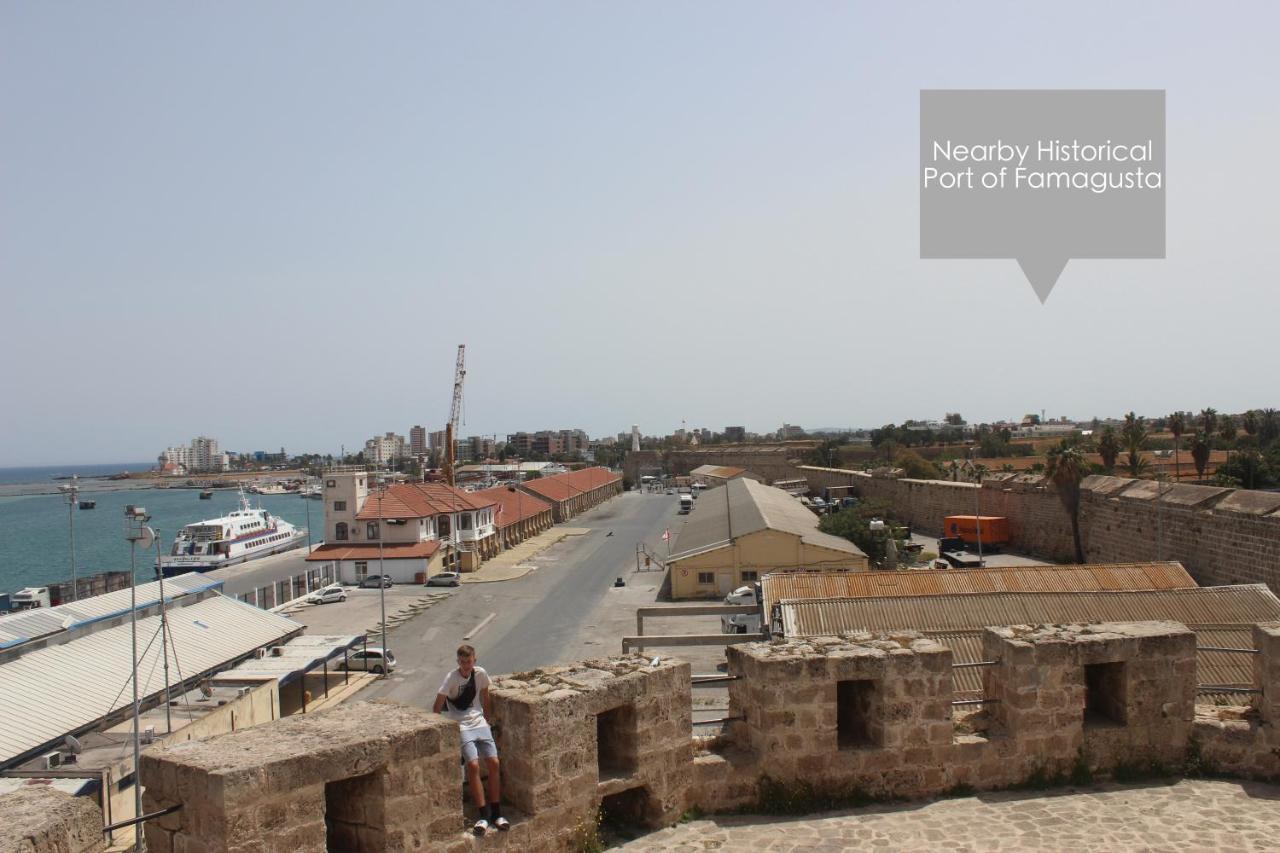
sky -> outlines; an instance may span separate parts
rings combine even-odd
[[[974,422],[1038,412],[1079,418],[1214,407],[1223,412],[1277,405],[1274,374],[1280,121],[1274,41],[1280,14],[1272,3],[542,3],[0,4],[0,466],[141,460],[202,433],[235,450],[339,451],[378,433],[446,422],[456,345],[467,344],[464,435],[579,427],[594,435],[692,427],[867,426],[958,411]],[[1167,259],[1072,261],[1042,306],[1013,260],[920,260],[917,174],[920,88],[1157,88],[1167,90]]]

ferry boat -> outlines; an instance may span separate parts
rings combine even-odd
[[[241,563],[298,547],[305,542],[306,531],[268,513],[265,509],[252,507],[243,491],[240,495],[240,507],[223,517],[187,524],[176,536],[169,554],[159,558],[159,566],[165,577],[193,571],[203,572]]]

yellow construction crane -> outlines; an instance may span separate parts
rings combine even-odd
[[[461,415],[463,387],[465,376],[465,344],[458,345],[452,400],[450,414],[445,430],[444,465],[445,482],[451,486],[455,486],[455,446],[456,436]]]

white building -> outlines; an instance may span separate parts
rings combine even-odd
[[[189,446],[176,446],[167,448],[160,456],[160,461],[165,468],[171,466],[190,472],[226,471],[229,467],[229,457],[227,453],[220,451],[218,441],[213,438],[201,436],[193,439]]]
[[[406,449],[406,442],[404,437],[388,431],[383,436],[375,437],[366,441],[364,451],[366,462],[382,465],[407,456]]]
[[[345,583],[358,583],[370,574],[377,574],[379,562],[395,583],[414,583],[451,565],[470,572],[499,550],[495,514],[497,502],[441,483],[398,483],[380,492],[370,490],[368,472],[357,469],[327,472],[323,475],[325,508],[325,543],[306,558],[310,562],[334,562],[338,578]]]

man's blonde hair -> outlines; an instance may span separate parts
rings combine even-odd
[[[474,647],[468,644],[463,644],[458,647],[456,655],[460,656],[475,657],[476,652]]]

